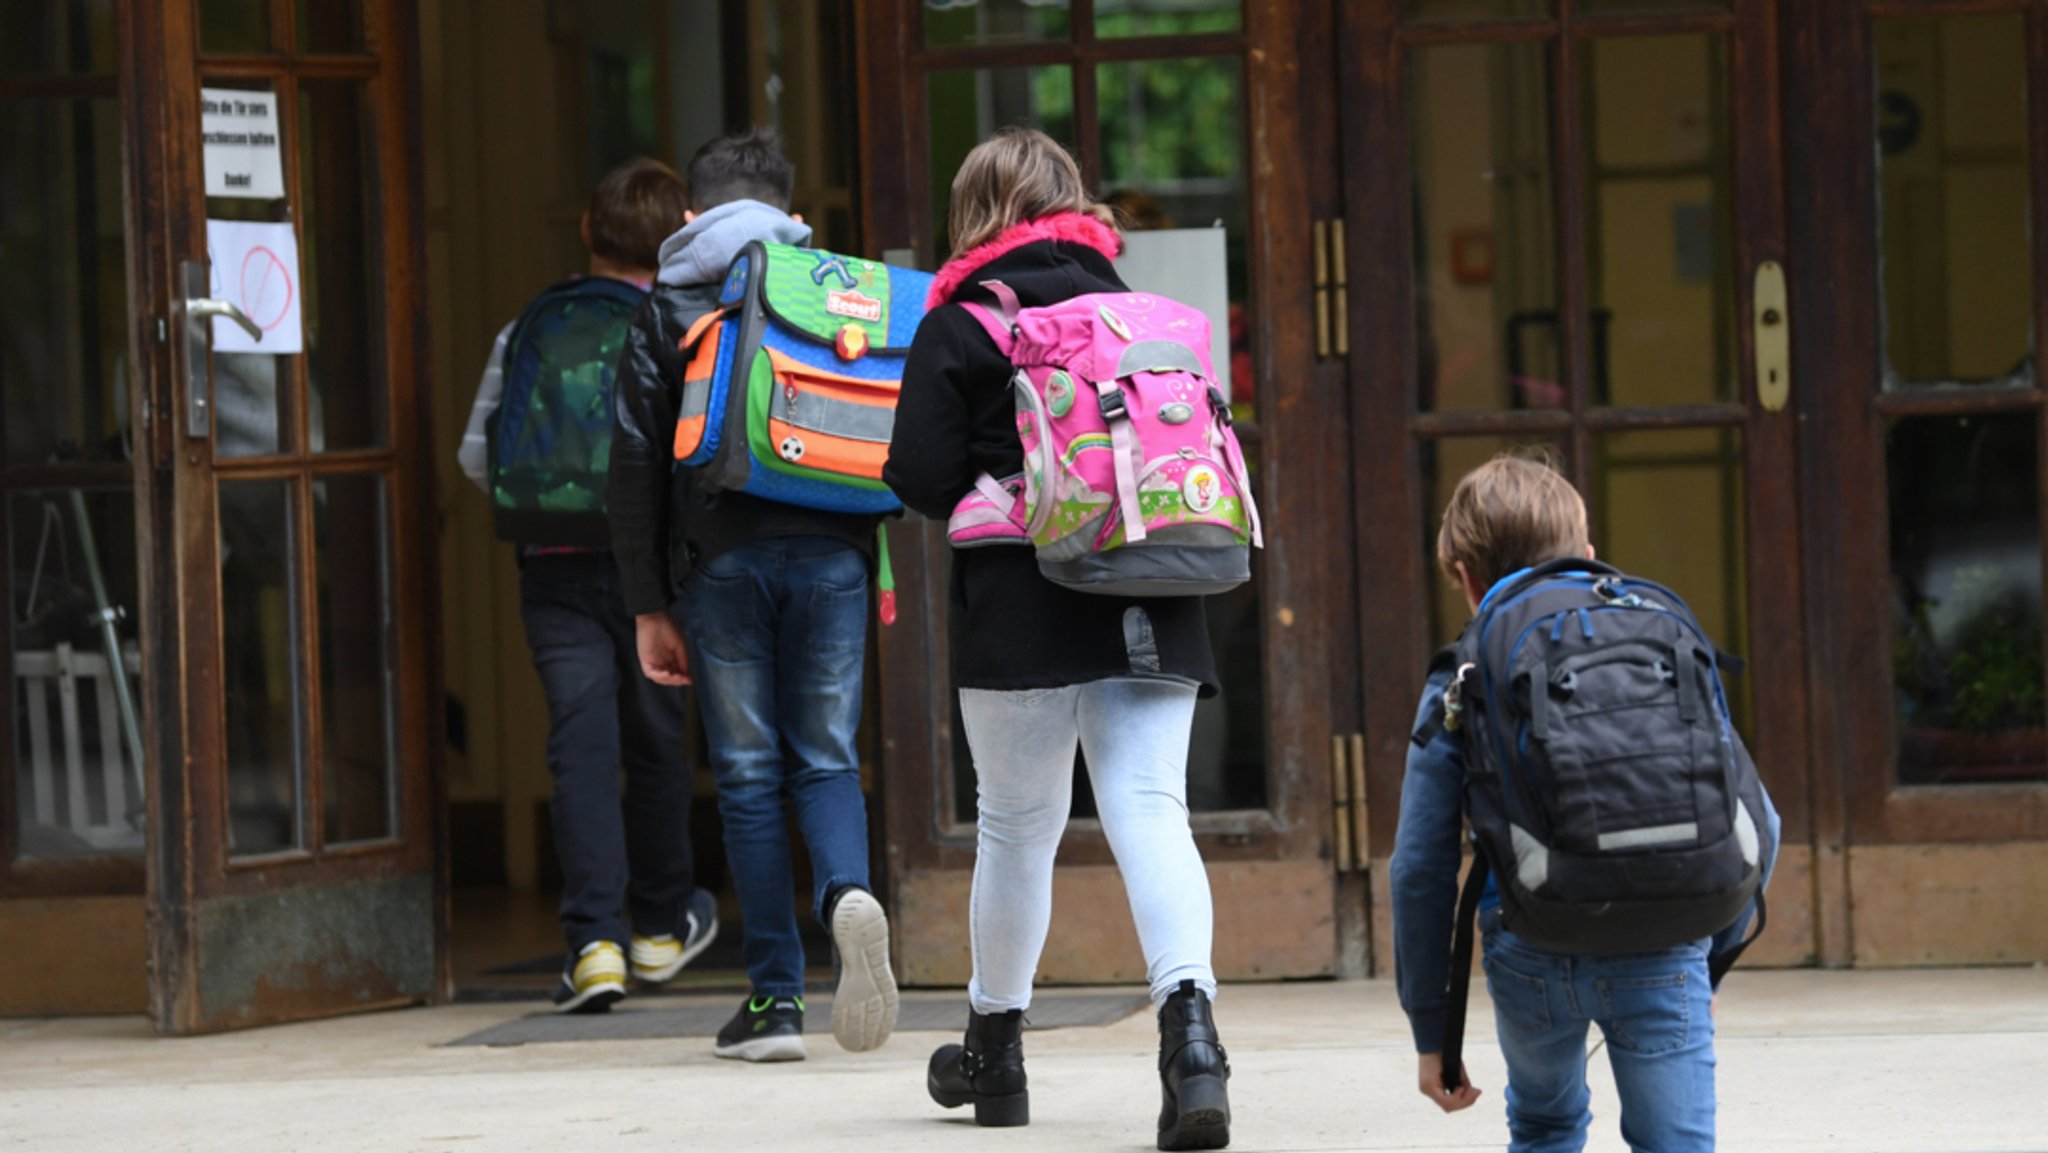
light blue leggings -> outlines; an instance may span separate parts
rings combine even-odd
[[[973,976],[969,992],[972,1009],[985,1014],[1027,1008],[1050,920],[1055,855],[1070,812],[1076,744],[1085,753],[1100,820],[1123,877],[1156,1005],[1188,978],[1214,997],[1211,893],[1188,821],[1185,773],[1197,688],[1182,681],[1127,678],[1050,689],[1011,691],[961,689],[961,708],[977,776],[978,846],[970,906]]]

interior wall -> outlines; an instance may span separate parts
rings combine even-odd
[[[562,17],[577,6],[540,0],[422,0],[420,13],[433,410],[436,433],[446,685],[449,711],[448,787],[451,810],[488,814],[495,805],[502,839],[505,880],[517,889],[535,888],[540,874],[536,807],[551,791],[545,763],[546,707],[525,646],[513,548],[495,537],[488,503],[457,466],[456,451],[494,335],[542,288],[582,269],[585,258],[576,229],[590,182],[582,126],[572,119],[582,106],[579,71],[564,62],[574,30]]]
[[[420,0],[420,18],[433,412],[439,509],[448,732],[448,786],[457,883],[505,883],[521,891],[544,887],[552,873],[544,812],[552,786],[545,763],[546,708],[524,639],[514,550],[495,538],[488,501],[461,473],[455,455],[494,336],[539,290],[585,267],[577,228],[591,186],[609,167],[634,155],[650,155],[681,169],[705,139],[749,123],[776,125],[799,169],[795,209],[818,227],[818,243],[851,250],[857,245],[852,188],[851,79],[843,49],[844,11],[799,0]],[[737,39],[750,45],[743,86],[730,73],[728,44]]]

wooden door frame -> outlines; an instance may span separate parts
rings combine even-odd
[[[1395,3],[1341,4],[1334,44],[1352,46],[1338,75],[1345,128],[1344,168],[1354,277],[1351,325],[1356,563],[1363,586],[1358,633],[1363,654],[1376,954],[1388,960],[1386,861],[1392,849],[1418,687],[1429,653],[1427,596],[1436,575],[1418,546],[1437,511],[1421,509],[1419,442],[1424,436],[1532,433],[1569,437],[1573,478],[1584,491],[1594,431],[1716,424],[1742,433],[1748,636],[1741,639],[1752,670],[1784,670],[1768,702],[1758,693],[1754,754],[1775,782],[1786,848],[1776,883],[1779,933],[1829,906],[1814,896],[1809,863],[1825,854],[1806,847],[1826,838],[1807,758],[1807,664],[1798,598],[1782,591],[1802,588],[1799,516],[1790,466],[1796,431],[1792,412],[1766,414],[1756,402],[1752,327],[1738,322],[1739,401],[1633,410],[1591,408],[1585,250],[1587,211],[1579,159],[1584,146],[1576,61],[1587,38],[1667,32],[1717,32],[1729,38],[1731,144],[1739,318],[1750,316],[1751,272],[1762,260],[1784,261],[1786,226],[1775,0],[1748,0],[1724,14],[1577,18],[1575,0],[1559,0],[1555,19],[1404,27]],[[1533,42],[1554,44],[1552,142],[1559,281],[1569,408],[1466,414],[1417,411],[1412,189],[1403,54],[1413,44]],[[1778,937],[1777,959],[1798,961],[1813,953],[1803,941]]]
[[[2035,283],[2035,388],[2020,397],[1948,392],[1880,394],[1883,345],[1874,79],[1869,20],[1889,16],[2026,12],[2033,268],[2048,269],[2048,5],[2039,0],[1938,5],[1906,0],[1810,0],[1785,5],[1788,137],[1802,142],[1789,164],[1794,375],[1807,542],[1806,618],[1809,626],[1816,816],[1820,833],[1824,958],[1827,964],[1994,960],[1985,944],[1902,940],[1898,923],[1909,920],[1905,879],[1964,874],[1959,880],[2035,872],[2048,857],[2048,785],[1898,786],[1886,582],[1890,571],[1884,423],[1888,416],[1981,412],[1989,400],[2035,409],[2048,447],[2048,406],[2041,391],[2048,354],[2048,284]],[[2002,908],[2026,892],[2013,889],[1993,907]]]
[[[1215,884],[1254,886],[1272,880],[1258,870],[1271,861],[1310,862],[1323,878],[1331,871],[1330,743],[1333,712],[1329,691],[1331,573],[1343,562],[1337,534],[1311,528],[1274,532],[1274,524],[1342,525],[1343,458],[1329,449],[1342,407],[1341,384],[1332,373],[1307,371],[1313,360],[1309,182],[1288,178],[1310,166],[1301,112],[1304,93],[1294,54],[1313,37],[1300,5],[1247,3],[1228,58],[1243,61],[1254,359],[1261,383],[1262,491],[1268,533],[1261,568],[1267,714],[1267,809],[1194,815],[1196,837]],[[879,635],[884,763],[880,789],[888,842],[887,865],[905,936],[939,931],[932,919],[957,919],[973,860],[974,832],[949,816],[953,694],[946,671],[949,557],[942,526],[912,519],[890,525],[902,619]],[[924,75],[930,69],[1069,62],[1075,66],[1076,128],[1084,171],[1097,171],[1092,98],[1097,62],[1213,53],[1218,37],[1158,37],[1130,44],[1079,39],[1021,48],[925,48],[921,42],[921,6],[911,0],[879,0],[862,6],[859,29],[865,233],[869,254],[905,247],[928,259],[934,207],[926,202]],[[1315,940],[1273,973],[1336,971],[1339,950],[1333,887],[1311,898]],[[1096,822],[1076,821],[1061,846],[1062,877],[1090,872],[1114,879],[1113,858]],[[903,900],[904,881],[921,875],[951,875],[961,888],[942,901]],[[922,977],[964,979],[963,956],[942,958]],[[1069,18],[1077,29],[1093,29],[1093,0],[1075,0]],[[1287,947],[1301,942],[1300,904],[1286,912]],[[1323,959],[1304,968],[1299,960],[1313,951]],[[1080,901],[1105,897],[1091,888]]]
[[[145,614],[144,657],[151,671],[149,741],[155,760],[149,793],[152,1015],[161,1032],[189,1032],[329,1011],[317,978],[293,979],[270,1002],[256,1016],[224,1014],[201,999],[202,965],[194,955],[198,908],[209,899],[250,898],[339,883],[426,876],[432,888],[433,972],[428,999],[444,998],[448,985],[445,817],[438,581],[426,325],[417,12],[392,0],[366,3],[373,65],[327,56],[300,68],[291,57],[209,58],[205,75],[264,76],[281,65],[308,78],[364,79],[379,159],[372,196],[381,206],[381,309],[383,371],[390,387],[388,516],[394,627],[389,658],[397,673],[394,838],[314,856],[309,851],[231,863],[226,845],[225,740],[220,712],[221,612],[217,574],[205,571],[218,550],[212,453],[187,450],[183,384],[175,367],[182,340],[172,319],[180,254],[204,253],[204,179],[197,92],[202,80],[194,0],[176,4],[123,4],[128,55],[148,90],[135,93],[134,262],[137,324],[148,336],[145,385],[147,460],[138,489],[145,587],[154,612]],[[294,13],[288,0],[272,0],[271,16],[280,38],[289,36]],[[318,958],[281,956],[279,977]],[[280,123],[297,159],[299,123]],[[387,1003],[417,1001],[410,991]],[[300,803],[320,820],[312,799]]]

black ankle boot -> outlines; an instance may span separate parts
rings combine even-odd
[[[951,1044],[940,1047],[931,1058],[928,1071],[928,1091],[935,1102],[949,1109],[973,1103],[976,1123],[985,1127],[1011,1127],[1029,1124],[1028,1097],[1021,1040],[1023,1011],[1015,1010],[989,1016],[971,1011],[964,1045]]]
[[[1158,1011],[1161,1041],[1159,1064],[1163,1102],[1159,1123],[1157,1148],[1167,1151],[1220,1149],[1228,1146],[1230,1114],[1226,1085],[1230,1070],[1213,1019],[1210,998],[1190,980],[1184,980]]]

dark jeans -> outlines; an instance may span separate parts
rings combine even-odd
[[[621,905],[630,907],[632,928],[645,936],[677,932],[694,887],[689,822],[692,780],[683,737],[684,690],[649,682],[640,670],[633,621],[624,608],[616,566],[609,552],[529,556],[521,567],[522,618],[549,709],[548,765],[555,781],[551,809],[564,886],[559,915],[572,953],[599,939],[626,945],[628,936]],[[622,806],[620,768],[628,784]]]
[[[802,994],[804,958],[796,916],[785,801],[792,805],[812,861],[814,914],[822,917],[827,894],[841,888],[869,886],[867,825],[855,740],[861,709],[868,606],[866,561],[846,544],[817,536],[761,540],[717,556],[690,575],[682,598],[692,666],[717,783],[725,840],[743,920],[744,957],[754,991],[764,997]]]

